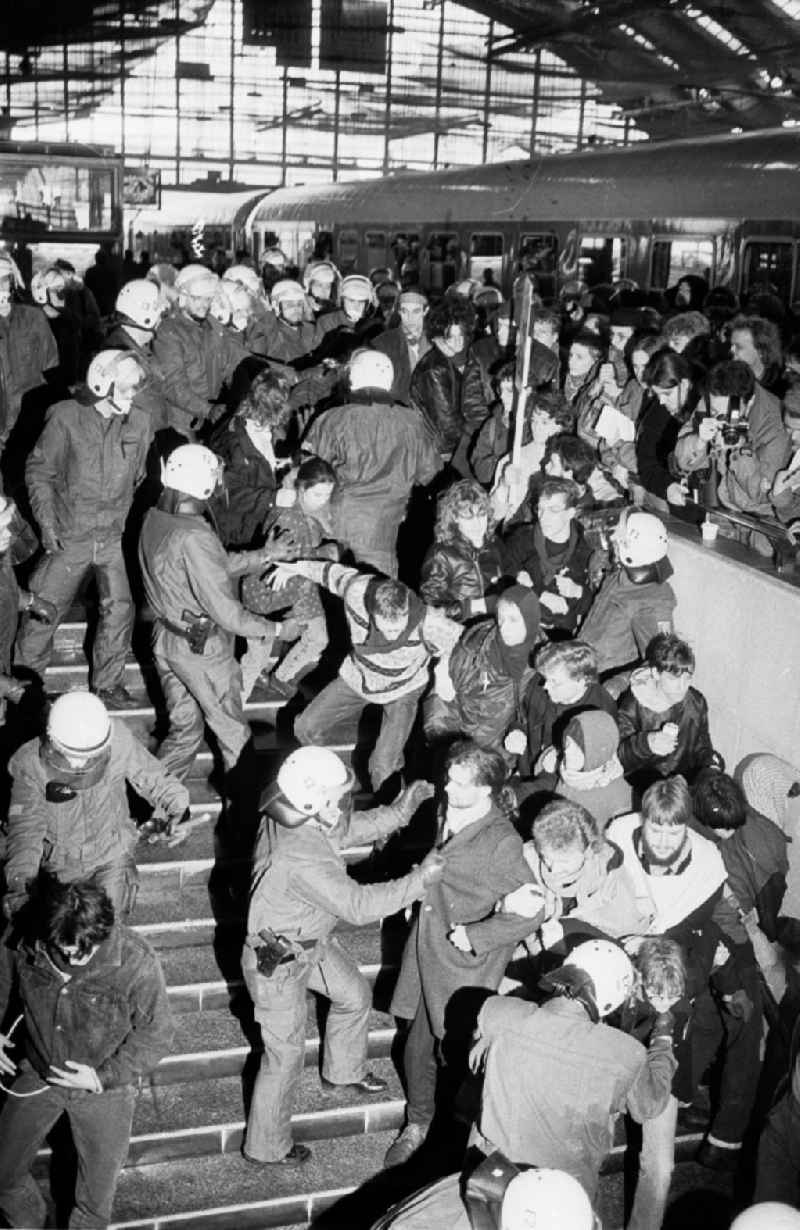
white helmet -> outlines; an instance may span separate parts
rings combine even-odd
[[[642,567],[656,563],[666,556],[669,544],[668,535],[665,527],[658,517],[651,513],[625,510],[621,515],[614,537],[620,562],[627,567]]]
[[[515,1176],[506,1188],[501,1207],[500,1230],[569,1230],[592,1230],[596,1223],[589,1197],[578,1180],[563,1171],[543,1168],[528,1170]]]
[[[75,690],[59,696],[51,706],[46,729],[48,742],[60,753],[67,758],[91,759],[100,756],[107,748],[111,739],[111,720],[105,705],[98,697],[85,690]]]
[[[299,282],[292,279],[281,279],[275,283],[270,292],[270,298],[273,308],[277,309],[282,304],[288,302],[306,302],[306,295],[303,287]]]
[[[144,372],[134,353],[119,349],[110,349],[99,352],[90,363],[87,371],[86,382],[89,391],[99,400],[107,400],[119,414],[125,414],[130,410],[135,386],[141,382]],[[120,400],[116,386],[121,382],[127,386],[126,395]]]
[[[205,266],[195,263],[186,266],[178,272],[175,281],[175,288],[179,295],[213,298],[220,280],[214,272]]]
[[[64,307],[64,295],[67,284],[66,279],[61,271],[55,268],[38,271],[33,277],[30,288],[33,301],[40,306],[50,305],[54,307]]]
[[[375,291],[372,283],[368,277],[358,274],[346,276],[342,281],[340,291],[341,299],[346,298],[366,303],[375,304]]]
[[[784,1203],[771,1201],[756,1204],[739,1214],[732,1224],[730,1230],[800,1230],[800,1211]]]
[[[367,388],[377,388],[387,392],[391,389],[394,378],[394,370],[392,360],[384,353],[368,349],[359,349],[353,355],[349,364],[349,380],[351,391],[356,391]]]
[[[241,283],[230,282],[225,285],[225,291],[230,308],[230,325],[236,332],[244,332],[253,314],[253,297],[249,290]]]
[[[340,279],[339,271],[331,261],[325,260],[317,260],[309,263],[305,269],[303,279],[304,287],[309,290],[313,282],[322,282],[332,286]]]
[[[254,269],[244,265],[234,265],[227,269],[222,276],[222,282],[236,284],[243,287],[253,296],[259,296],[263,289],[262,282]]]
[[[303,746],[291,753],[282,764],[277,775],[277,786],[293,808],[307,819],[316,815],[330,803],[336,803],[351,786],[353,779],[352,774],[339,756],[328,748],[311,746]]]
[[[0,278],[10,278],[13,286],[20,290],[24,290],[24,281],[19,268],[17,264],[7,251],[0,251]]]
[[[178,446],[170,454],[162,468],[162,483],[164,487],[193,497],[200,500],[208,500],[216,488],[221,476],[221,460],[209,449],[202,445],[192,443]]]
[[[139,278],[127,282],[118,293],[115,304],[116,312],[137,327],[151,332],[155,330],[163,314],[164,306],[159,286],[148,278]]]
[[[262,268],[267,265],[281,271],[285,268],[288,262],[287,256],[279,247],[273,246],[265,250],[261,257],[261,264]]]
[[[575,947],[564,961],[562,968],[575,968],[587,974],[592,983],[591,996],[600,1019],[608,1015],[621,1005],[630,994],[634,983],[634,969],[629,957],[618,944],[605,940],[589,940]]]

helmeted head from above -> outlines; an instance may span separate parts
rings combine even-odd
[[[337,754],[325,747],[304,746],[291,753],[280,767],[274,787],[267,789],[260,808],[285,827],[294,828],[314,819],[324,829],[334,828],[347,814],[345,795],[348,803],[354,780],[352,772]]]
[[[286,268],[288,263],[288,259],[285,253],[277,246],[274,245],[267,248],[262,255],[261,260],[262,269],[266,266],[276,271],[283,272]]]
[[[222,464],[218,456],[209,449],[202,445],[192,443],[179,446],[172,451],[162,467],[162,484],[168,490],[175,491],[201,501],[207,501],[216,489],[222,474]]]
[[[622,512],[612,538],[619,561],[626,568],[636,569],[653,565],[666,557],[669,544],[668,534],[664,525],[658,517],[650,513],[627,509]]]
[[[233,265],[226,270],[222,276],[222,282],[231,283],[244,287],[254,299],[262,293],[263,285],[257,273],[253,268],[243,265]]]
[[[190,264],[181,269],[175,280],[175,289],[178,295],[179,306],[187,315],[198,322],[204,320],[208,315],[219,285],[220,280],[216,274],[205,266],[198,264]]]
[[[578,1180],[562,1171],[544,1168],[528,1170],[515,1176],[506,1189],[501,1207],[500,1230],[592,1230],[597,1224],[588,1196]]]
[[[369,307],[374,305],[376,300],[374,287],[368,277],[358,274],[351,274],[342,280],[340,291],[341,302],[344,313],[351,322],[357,322],[365,315]]]
[[[732,1224],[730,1230],[800,1230],[800,1211],[784,1203],[770,1201],[757,1203],[738,1215]]]
[[[306,292],[320,305],[333,302],[336,297],[336,292],[340,277],[339,272],[335,265],[329,260],[310,261],[304,270],[303,283]]]
[[[305,316],[306,308],[306,296],[303,286],[293,279],[284,278],[275,282],[270,292],[270,300],[275,313],[288,323],[294,325],[300,324]]]
[[[376,350],[361,349],[354,352],[349,364],[349,381],[351,392],[372,388],[387,392],[391,390],[394,379],[394,369],[392,361],[388,355]]]
[[[48,307],[57,311],[65,308],[65,297],[67,285],[66,279],[62,271],[54,267],[38,271],[33,277],[30,289],[32,298],[35,303],[43,308]]]
[[[19,269],[13,258],[6,251],[0,251],[0,319],[10,316],[14,289],[24,290],[24,282]]]
[[[90,363],[87,371],[86,382],[88,390],[96,400],[96,408],[107,417],[114,416],[126,416],[130,411],[138,388],[144,378],[144,370],[133,353],[119,349],[101,350]]]
[[[598,1022],[619,1008],[632,993],[635,980],[632,962],[620,945],[608,940],[595,939],[582,943],[572,950],[560,968],[545,976],[540,985],[546,989],[581,1002],[592,1020]]]
[[[74,790],[86,789],[97,782],[105,770],[111,755],[112,729],[109,713],[100,699],[86,690],[75,690],[58,697],[53,703],[48,714],[45,736],[42,743],[42,757],[54,780]]]
[[[123,324],[128,323],[148,333],[154,333],[163,315],[166,306],[159,287],[155,281],[148,278],[137,278],[126,283],[118,293],[115,303],[115,309]]]
[[[5,495],[0,493],[0,558],[7,553],[13,540],[13,524],[16,513],[16,507],[13,501]]]

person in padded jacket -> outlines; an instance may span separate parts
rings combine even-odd
[[[460,732],[486,747],[500,750],[505,733],[519,717],[522,696],[533,673],[531,658],[540,637],[539,603],[533,591],[521,586],[515,586],[503,592],[498,602],[495,617],[485,619],[466,630],[450,656],[447,671],[437,674],[436,688],[424,704],[424,727],[428,741]]]
[[[537,506],[537,521],[534,525],[522,524],[516,526],[505,535],[501,547],[504,572],[515,576],[520,583],[530,585],[537,594],[542,606],[542,624],[549,632],[551,639],[563,639],[575,635],[592,602],[593,593],[590,581],[590,569],[593,553],[576,518],[581,494],[578,485],[569,479],[549,478],[541,485]]]
[[[496,604],[496,596],[487,596],[487,590],[501,573],[499,552],[489,532],[490,510],[488,495],[476,482],[464,479],[454,483],[439,496],[433,544],[429,549],[422,564],[419,592],[428,605],[441,608],[449,617],[466,622],[493,609]]]
[[[246,548],[257,545],[256,541],[263,532],[264,522],[274,505],[277,490],[275,444],[290,420],[289,381],[282,375],[267,369],[256,376],[232,418],[214,432],[210,442],[211,448],[224,463],[224,476],[210,503],[220,538],[227,548]]]
[[[674,633],[659,633],[648,643],[643,666],[633,672],[629,688],[618,698],[618,717],[620,732],[619,756],[627,778],[641,792],[656,779],[679,773],[691,783],[700,771],[720,764],[711,742],[708,720],[708,708],[704,696],[690,684],[695,668],[695,656],[689,645]]]
[[[418,408],[431,428],[438,448],[443,458],[449,460],[460,443],[465,424],[462,402],[462,379],[474,324],[474,307],[468,302],[454,298],[444,298],[429,311],[425,321],[426,334],[432,343],[431,349],[418,363],[411,377],[410,394],[411,403]]]

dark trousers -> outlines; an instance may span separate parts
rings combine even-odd
[[[761,1068],[760,1049],[762,1030],[761,996],[755,972],[746,982],[746,990],[754,1005],[749,1021],[733,1015],[706,990],[695,1001],[690,1031],[693,1076],[695,1085],[718,1053],[721,1066],[718,1103],[708,1133],[715,1141],[740,1144],[747,1129],[755,1101]]]
[[[42,678],[49,663],[56,629],[65,618],[87,572],[91,569],[95,575],[99,596],[99,620],[93,647],[92,686],[98,690],[109,690],[122,682],[126,657],[130,646],[134,615],[134,608],[120,538],[101,542],[68,542],[62,550],[43,557],[30,580],[29,587],[37,596],[54,604],[57,615],[51,624],[23,615],[17,642],[15,663],[36,672]]]
[[[35,1097],[8,1097],[0,1117],[0,1208],[12,1225],[19,1227],[40,1227],[44,1225],[46,1206],[38,1186],[31,1176],[30,1169],[47,1134],[63,1114],[67,1114],[78,1159],[75,1202],[68,1224],[70,1228],[106,1227],[110,1220],[116,1182],[128,1151],[134,1105],[134,1090],[130,1085],[97,1094],[47,1085],[24,1061],[12,1086],[17,1094],[42,1090]]]
[[[796,1207],[800,1199],[800,1107],[789,1090],[777,1103],[767,1118],[759,1143],[754,1201],[759,1202],[773,1201],[782,1202]]]

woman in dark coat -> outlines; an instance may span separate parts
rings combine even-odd
[[[490,532],[490,507],[488,494],[475,481],[464,479],[453,484],[439,496],[433,543],[423,560],[419,592],[425,602],[444,611],[447,616],[465,623],[494,609],[492,599],[486,596],[487,589],[500,576],[500,557]]]
[[[291,415],[288,381],[282,375],[266,370],[256,376],[232,419],[211,436],[210,447],[225,462],[224,483],[210,502],[220,538],[227,548],[247,548],[256,545],[270,509],[274,506],[277,486],[276,471],[280,465],[274,451],[276,441],[282,437]]]

